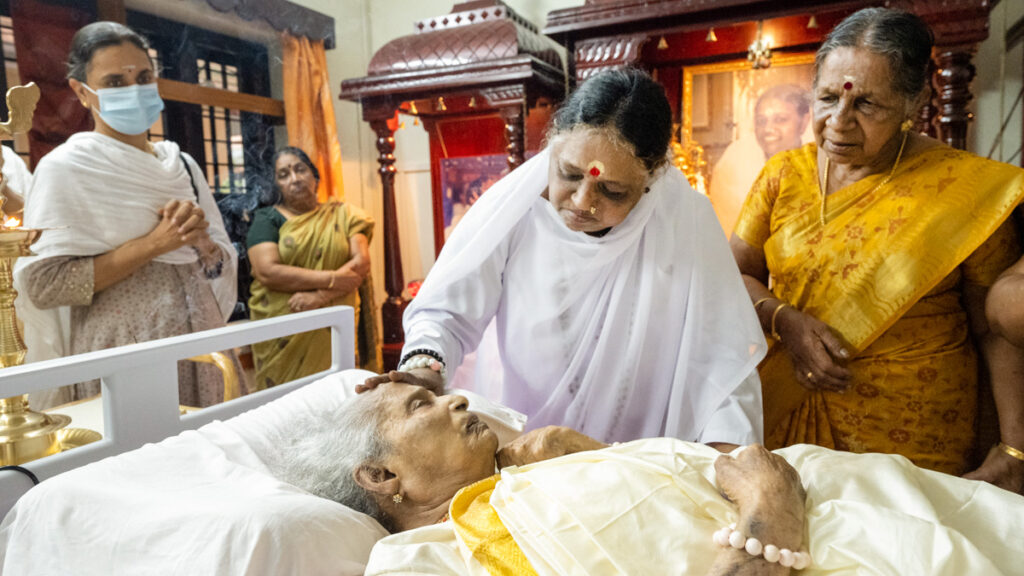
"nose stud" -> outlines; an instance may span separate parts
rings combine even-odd
[[[596,215],[597,209],[595,205],[592,205],[589,210],[590,214],[592,215]]]

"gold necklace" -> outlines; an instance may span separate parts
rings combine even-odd
[[[824,170],[824,184],[820,186],[821,201],[820,212],[820,222],[823,229],[826,224],[826,219],[825,215],[826,209],[826,202],[829,177],[830,158],[826,155]],[[904,131],[902,140],[897,157],[888,175],[880,182],[871,189],[867,194],[868,197],[890,181],[894,174],[900,162],[908,137],[909,131]]]

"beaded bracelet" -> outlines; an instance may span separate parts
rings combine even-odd
[[[407,372],[417,368],[429,368],[440,373],[441,377],[446,381],[446,366],[440,354],[432,350],[426,349],[416,349],[405,355],[402,360],[397,370]]]
[[[747,538],[739,531],[735,529],[735,523],[714,532],[713,541],[721,547],[731,547],[738,550],[744,550],[749,554],[756,557],[763,557],[766,562],[777,563],[785,567],[801,570],[811,565],[811,558],[808,552],[804,551],[794,552],[785,548],[781,549],[771,544],[764,545],[756,538]]]

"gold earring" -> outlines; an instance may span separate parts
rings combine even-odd
[[[915,122],[911,119],[908,118],[908,119],[904,121],[901,125],[901,131],[906,132],[910,130],[914,127]]]
[[[397,493],[392,496],[393,503],[396,504],[401,504],[403,501],[403,496],[399,493]]]

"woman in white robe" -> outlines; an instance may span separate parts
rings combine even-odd
[[[488,190],[460,222],[404,317],[405,345],[400,372],[367,381],[367,385],[393,378],[442,389],[441,367],[451,374],[478,345],[488,324],[495,320],[502,379],[502,397],[493,399],[528,415],[530,428],[554,424],[569,426],[605,442],[666,435],[688,440],[742,444],[761,440],[761,392],[755,367],[764,353],[765,341],[712,208],[667,161],[672,116],[662,88],[641,70],[601,72],[582,85],[556,114],[549,136],[549,147]]]
[[[38,256],[20,260],[15,280],[19,290],[18,312],[25,325],[30,361],[81,353],[223,326],[236,300],[236,257],[211,194],[198,166],[172,142],[149,143],[146,133],[164,107],[156,88],[156,77],[145,40],[127,27],[107,21],[88,25],[75,35],[69,59],[69,83],[82,104],[93,112],[95,131],[76,134],[41,160],[26,199],[25,225],[46,230],[32,249]],[[206,406],[222,400],[223,383],[215,366],[179,363],[180,401],[185,405]],[[100,393],[98,380],[74,385],[33,401],[39,408]]]

